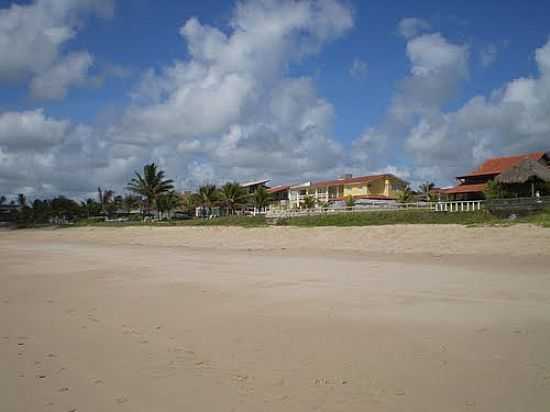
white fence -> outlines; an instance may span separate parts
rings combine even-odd
[[[287,218],[303,216],[317,215],[339,213],[351,213],[366,212],[389,211],[419,209],[428,210],[435,210],[435,203],[423,202],[412,203],[382,202],[377,203],[356,205],[352,207],[339,207],[303,209],[279,210],[281,209],[269,210],[266,214],[266,218]]]
[[[476,211],[481,210],[483,202],[485,201],[478,200],[474,201],[455,201],[439,202],[435,204],[435,212],[472,212]]]
[[[426,202],[408,203],[386,202],[367,204],[363,204],[351,207],[314,208],[310,209],[274,210],[267,211],[266,218],[288,218],[304,216],[340,213],[351,213],[366,212],[389,211],[412,210],[428,210],[436,212],[474,212],[482,209],[484,201],[450,201],[448,202]]]

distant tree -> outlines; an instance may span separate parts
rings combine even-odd
[[[35,199],[32,204],[32,219],[34,223],[48,223],[51,213],[51,209],[48,201],[46,200]]]
[[[123,206],[125,210],[129,213],[133,210],[135,210],[141,207],[142,202],[141,201],[141,197],[130,194],[128,194],[124,197],[123,202]]]
[[[103,208],[101,204],[95,200],[91,198],[89,198],[84,202],[82,202],[82,206],[83,214],[84,215],[89,218],[93,216],[98,216],[103,210]]]
[[[254,207],[259,210],[264,210],[268,207],[271,200],[271,195],[265,187],[261,186],[256,191],[253,196],[253,199]]]
[[[51,200],[49,204],[51,211],[52,216],[56,217],[59,221],[72,221],[81,215],[81,209],[79,204],[73,200],[60,196]]]
[[[127,187],[129,191],[142,196],[146,199],[145,207],[148,212],[152,208],[157,207],[157,201],[160,195],[164,194],[174,189],[173,180],[165,178],[165,172],[159,169],[155,162],[144,166],[142,175],[135,171],[135,176],[129,183]]]
[[[228,182],[220,189],[219,196],[219,200],[226,210],[229,215],[233,215],[235,210],[246,205],[249,201],[249,194],[239,183],[235,182]]]
[[[24,194],[20,193],[17,198],[18,205],[21,207],[27,207],[27,200]]]
[[[160,213],[162,214],[170,212],[179,207],[181,201],[180,197],[178,193],[174,191],[169,191],[171,192],[164,193],[160,195],[157,200],[157,207]]]
[[[505,186],[501,184],[494,181],[489,181],[485,190],[484,194],[487,199],[499,199],[512,197],[512,194],[506,190]]]
[[[411,202],[411,201],[413,197],[413,193],[409,186],[405,186],[399,193],[398,197],[398,201],[402,203],[406,203]]]
[[[428,201],[435,200],[433,192],[432,192],[436,185],[432,182],[425,182],[419,186],[420,193],[422,194],[426,201]]]
[[[219,192],[215,184],[207,184],[200,187],[198,192],[195,197],[197,204],[203,208],[209,215],[212,208],[216,205],[219,200]]]
[[[3,205],[6,201],[7,200],[5,196],[1,195],[3,196],[0,196],[0,205]]]
[[[181,196],[181,206],[185,211],[189,213],[194,214],[195,210],[196,207],[200,205],[200,202],[198,198],[198,194],[196,193],[186,193]]]
[[[16,221],[20,224],[29,224],[33,222],[33,212],[32,208],[28,206],[26,196],[22,193],[17,196],[17,204],[19,205],[19,209],[16,214]]]
[[[304,196],[302,206],[305,209],[312,209],[314,208],[316,204],[316,200],[313,196],[309,195],[305,195],[307,196]]]

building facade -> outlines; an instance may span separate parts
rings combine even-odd
[[[459,183],[454,187],[445,190],[445,194],[451,200],[481,200],[485,198],[484,192],[487,191],[488,183],[493,180],[502,173],[520,164],[525,160],[532,160],[538,162],[547,167],[550,167],[550,152],[536,152],[527,154],[514,156],[492,158],[487,160],[476,169],[465,175],[456,177]]]
[[[309,197],[313,198],[317,207],[327,206],[332,203],[349,199],[350,197],[355,200],[367,200],[388,201],[395,200],[403,189],[408,186],[407,182],[391,174],[355,177],[348,175],[338,179],[314,182],[306,182],[301,184],[288,186],[280,186],[269,189],[272,195],[272,208],[280,208],[285,209],[302,207],[306,198]]]

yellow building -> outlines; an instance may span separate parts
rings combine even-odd
[[[399,194],[409,183],[391,174],[383,174],[370,176],[354,177],[347,175],[339,179],[315,182],[309,182],[288,188],[288,202],[291,207],[300,207],[305,197],[310,196],[314,198],[318,204],[330,203],[330,202],[346,200],[351,196],[355,200],[363,199],[370,200],[396,200]]]

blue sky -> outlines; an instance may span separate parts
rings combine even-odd
[[[428,179],[442,185],[451,184],[453,176],[490,155],[550,149],[550,87],[545,70],[550,58],[548,14],[550,6],[544,1],[425,2],[387,1],[302,0],[296,1],[54,0],[16,1],[0,0],[0,192],[44,196],[55,192],[84,197],[100,184],[121,191],[128,177],[147,161],[157,161],[177,180],[180,190],[211,181],[272,177],[276,183],[333,176],[348,171],[358,174],[394,172],[415,184]]]

